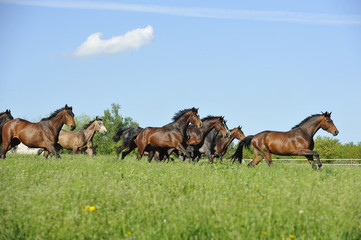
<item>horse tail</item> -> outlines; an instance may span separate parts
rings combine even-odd
[[[120,139],[122,135],[125,131],[129,129],[129,127],[123,127],[119,129],[113,138],[114,142],[118,142]]]
[[[2,143],[2,130],[5,123],[6,122],[4,122],[0,124],[0,146]]]
[[[133,130],[128,133],[130,134],[126,136],[123,141],[123,144],[125,148],[129,148],[133,143],[134,145],[134,141],[138,135],[143,129],[144,128],[138,127],[133,129],[131,129]]]
[[[236,162],[234,161],[237,160],[238,160],[239,163],[242,163],[243,153],[243,148],[244,146],[249,149],[251,142],[254,136],[255,135],[250,135],[248,136],[239,142],[239,144],[235,152],[232,156],[231,159],[233,160],[232,163]]]

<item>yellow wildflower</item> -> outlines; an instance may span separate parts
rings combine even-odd
[[[296,236],[292,234],[289,234],[289,238],[294,239],[295,239]]]
[[[96,206],[92,206],[89,205],[85,206],[82,210],[82,212],[93,211],[94,211],[98,208]]]

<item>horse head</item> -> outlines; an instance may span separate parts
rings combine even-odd
[[[11,116],[11,112],[8,108],[5,112],[1,113],[1,118],[0,122],[1,120],[0,124],[2,122],[6,122],[6,121],[14,119],[13,118],[12,114]]]
[[[191,123],[200,128],[201,126],[202,128],[202,122],[198,113],[198,108],[192,108],[190,112],[189,121]]]
[[[245,138],[245,136],[242,130],[242,128],[243,127],[239,126],[238,127],[233,129],[233,131],[231,131],[233,137],[234,136],[237,140],[241,140],[240,141]]]
[[[76,128],[76,124],[74,118],[74,113],[72,111],[72,107],[70,107],[66,104],[63,110],[64,123],[69,127],[70,127],[71,130],[74,130]]]
[[[229,138],[231,135],[226,124],[226,119],[225,121],[224,117],[218,117],[217,122],[215,125],[215,127],[216,131],[224,137],[227,138]]]
[[[97,131],[103,134],[106,134],[107,132],[107,130],[101,118],[97,118],[99,117],[97,116],[94,122],[95,126],[95,131]]]
[[[321,116],[322,118],[320,127],[324,130],[330,133],[334,136],[338,135],[339,131],[338,130],[334,124],[332,119],[331,118],[331,113],[333,112],[328,113],[327,110],[324,114],[323,112]]]

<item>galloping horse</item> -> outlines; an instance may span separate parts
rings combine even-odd
[[[42,119],[39,123],[33,123],[23,119],[18,118],[9,121],[4,124],[3,128],[2,137],[3,143],[2,148],[0,154],[0,158],[6,158],[6,152],[21,142],[30,147],[39,148],[45,148],[58,158],[60,158],[55,146],[57,144],[58,140],[59,133],[63,125],[65,124],[74,130],[76,126],[74,119],[74,115],[72,111],[72,107],[68,107],[66,104],[65,107],[58,110],[53,113],[50,117]]]
[[[226,124],[226,122],[223,117],[219,116],[208,116],[206,117],[201,119],[202,123],[202,127],[198,129],[195,125],[190,125],[187,129],[187,135],[189,138],[186,142],[187,146],[188,144],[187,151],[191,153],[190,154],[193,161],[198,154],[197,154],[198,150],[203,144],[205,139],[209,132],[213,129],[224,137],[229,137],[230,133]],[[209,163],[213,163],[212,159],[209,159]]]
[[[213,162],[213,161],[215,157],[219,157],[221,161],[223,156],[226,152],[230,144],[235,138],[239,140],[241,140],[245,137],[243,132],[240,127],[238,127],[231,130],[230,129],[231,136],[229,137],[224,137],[220,135],[213,129],[206,137],[202,146],[199,148],[198,153],[198,161],[203,153],[204,154],[208,157],[209,161]]]
[[[217,136],[215,140],[214,151],[214,156],[212,157],[219,157],[220,161],[224,160],[223,159],[223,157],[227,151],[229,146],[235,138],[236,139],[240,141],[244,139],[246,137],[245,136],[242,130],[242,127],[238,126],[239,127],[233,128],[234,129],[230,130],[231,136],[230,138],[226,138],[222,136],[218,135]]]
[[[1,112],[0,115],[0,145],[2,142],[2,130],[3,126],[5,123],[6,122],[13,119],[13,115],[12,117],[11,112],[9,109],[4,112]]]
[[[331,113],[326,112],[321,114],[315,114],[308,117],[289,131],[285,132],[265,131],[259,133],[253,136],[253,135],[248,136],[240,142],[236,151],[232,157],[232,159],[237,159],[240,163],[242,162],[243,148],[245,146],[249,148],[251,143],[253,146],[255,155],[252,161],[248,164],[248,168],[256,165],[264,158],[269,166],[272,164],[271,154],[282,155],[292,155],[305,156],[308,160],[314,169],[317,169],[313,157],[316,157],[318,163],[318,167],[322,168],[322,163],[317,152],[313,151],[314,145],[313,137],[320,128],[330,133],[335,136],[339,133],[331,118]]]
[[[114,142],[118,142],[121,138],[123,140],[122,145],[116,148],[117,156],[118,159],[121,152],[123,153],[121,159],[123,159],[131,152],[137,147],[134,141],[139,133],[144,129],[138,126],[134,126],[136,127],[124,127],[119,129],[116,134],[113,138]],[[123,151],[125,149],[129,149],[126,151],[122,152]]]
[[[201,128],[202,122],[198,114],[198,109],[194,108],[179,111],[173,118],[173,122],[166,125],[162,127],[148,127],[139,133],[135,140],[135,144],[137,145],[138,149],[138,153],[137,158],[140,159],[146,150],[150,148],[150,152],[148,157],[148,161],[151,161],[154,155],[154,150],[165,149],[174,148],[184,154],[188,157],[190,157],[188,153],[185,148],[186,144],[186,131],[189,123],[191,123]]]
[[[101,118],[96,117],[96,119],[92,120],[87,124],[80,130],[75,132],[71,132],[63,130],[60,131],[59,135],[58,144],[63,148],[71,150],[73,154],[80,150],[85,150],[88,155],[94,156],[93,149],[92,150],[93,144],[93,138],[96,132],[99,132],[103,134],[107,134],[107,130],[103,123]],[[46,149],[44,152],[44,156],[48,156],[49,153]],[[38,153],[39,154],[41,153],[41,149]]]

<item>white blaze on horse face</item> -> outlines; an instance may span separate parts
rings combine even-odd
[[[106,134],[107,132],[107,130],[102,121],[100,124],[100,127],[99,132],[103,134]]]

